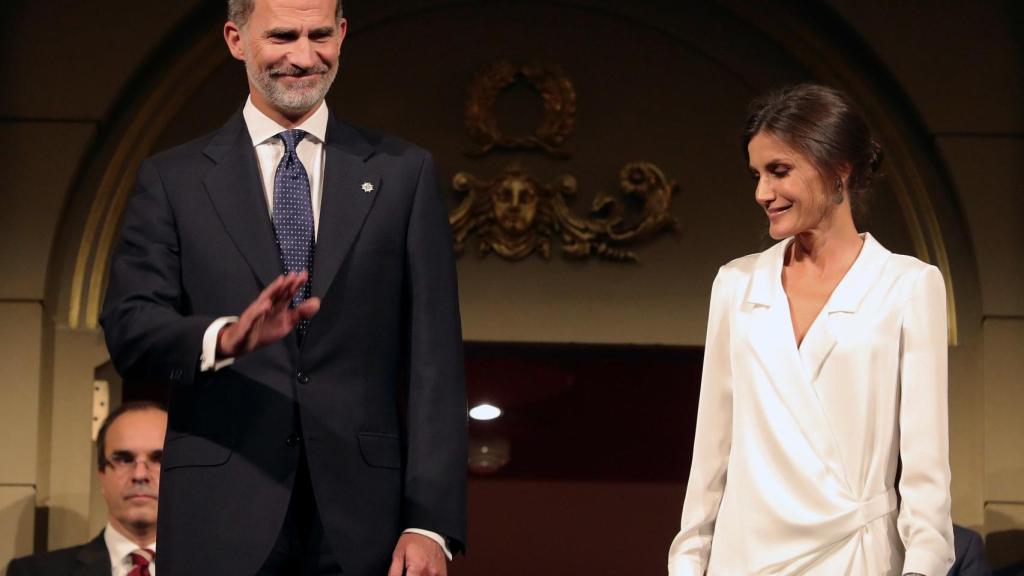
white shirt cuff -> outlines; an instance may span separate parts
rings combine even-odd
[[[403,533],[412,533],[421,535],[429,538],[439,544],[442,548],[448,560],[451,561],[453,557],[448,547],[446,540],[440,534],[427,530],[412,528],[408,528],[403,531]]]
[[[235,358],[228,358],[217,360],[216,355],[218,338],[220,330],[226,325],[238,320],[238,316],[229,316],[225,317],[221,317],[212,322],[204,333],[199,372],[216,371],[233,363]]]

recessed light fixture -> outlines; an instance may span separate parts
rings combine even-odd
[[[474,419],[483,421],[492,420],[499,417],[503,412],[498,407],[484,403],[485,404],[480,404],[472,408],[469,413],[470,417]]]

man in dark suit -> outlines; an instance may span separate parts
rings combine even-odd
[[[954,534],[955,561],[947,576],[991,576],[992,572],[986,557],[985,547],[980,534],[962,526],[953,524]]]
[[[150,576],[155,570],[155,558],[157,523],[157,503],[159,491],[161,460],[168,415],[161,405],[150,402],[124,403],[107,416],[97,436],[98,477],[102,494],[108,506],[108,523],[98,536],[86,544],[13,560],[8,567],[7,576]]]
[[[114,364],[126,378],[169,380],[171,389],[160,514],[160,576],[283,574],[407,575],[446,574],[446,557],[462,549],[465,537],[466,411],[455,269],[446,211],[437,189],[432,159],[425,151],[395,138],[358,130],[339,121],[323,101],[333,79],[347,25],[335,0],[231,0],[224,35],[231,54],[245,63],[251,93],[243,109],[215,133],[152,157],[140,167],[137,190],[123,216],[121,240],[113,258],[102,322]]]

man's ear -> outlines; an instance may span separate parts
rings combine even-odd
[[[103,480],[107,472],[106,467],[97,470],[97,477],[99,481],[100,490],[102,495],[106,498],[106,488],[105,484]]]
[[[244,54],[242,32],[240,28],[232,21],[227,21],[224,26],[223,30],[224,38],[230,53],[236,60],[244,60]]]
[[[341,18],[338,22],[337,30],[339,41],[339,53],[340,51],[340,47],[344,40],[347,32],[347,21],[345,18]]]

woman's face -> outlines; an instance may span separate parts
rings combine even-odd
[[[808,158],[785,144],[773,135],[762,131],[755,135],[748,144],[748,151],[751,173],[756,183],[755,200],[765,209],[769,222],[769,233],[772,238],[778,240],[820,228],[826,221],[831,209],[831,205],[822,175]]]

